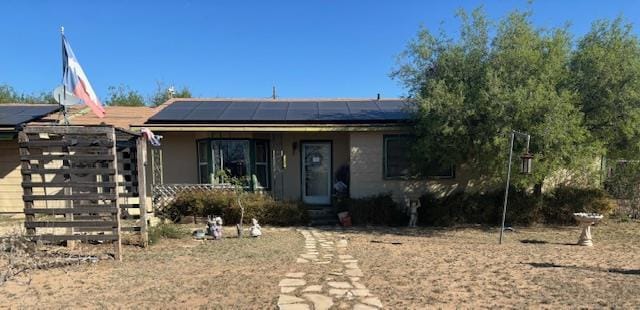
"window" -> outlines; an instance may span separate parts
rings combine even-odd
[[[455,167],[451,165],[444,166],[436,162],[430,163],[425,167],[425,171],[421,171],[417,173],[412,174],[409,155],[410,153],[410,141],[409,136],[401,135],[384,136],[384,178],[389,179],[404,179],[421,177],[432,178],[455,178]]]
[[[233,139],[206,139],[197,141],[198,149],[198,174],[200,183],[226,184],[229,182],[228,178],[237,178],[253,188],[268,188],[270,175],[269,166],[269,141],[265,140]]]

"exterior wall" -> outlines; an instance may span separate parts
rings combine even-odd
[[[332,141],[332,179],[335,180],[335,173],[341,166],[349,163],[349,134],[345,132],[321,133],[287,132],[281,133],[239,132],[162,132],[163,171],[163,180],[165,184],[177,184],[182,183],[191,184],[198,183],[197,160],[197,140],[207,138],[233,138],[266,139],[270,141],[271,151],[271,192],[276,198],[286,200],[301,200],[301,175],[300,150],[302,141]],[[148,170],[147,181],[151,181],[150,166]]]
[[[22,212],[24,205],[22,198],[23,193],[21,185],[22,179],[20,168],[19,151],[16,139],[11,141],[0,141],[0,212]]]
[[[445,195],[457,190],[466,190],[474,185],[469,182],[468,174],[463,167],[457,167],[454,179],[414,180],[385,179],[383,173],[384,155],[383,138],[385,134],[397,134],[400,132],[351,132],[350,137],[350,195],[353,199],[383,193],[391,193],[395,200],[402,201],[405,196],[416,198],[428,191],[440,195]]]

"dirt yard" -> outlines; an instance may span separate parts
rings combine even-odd
[[[548,228],[523,228],[506,234],[506,243],[499,247],[497,229],[470,228],[446,229],[400,229],[378,228],[337,231],[348,239],[347,253],[357,259],[364,275],[360,281],[378,297],[387,309],[464,308],[634,308],[640,306],[640,223],[601,224],[593,229],[594,248],[575,246],[579,233],[578,227]],[[314,272],[296,263],[296,258],[304,249],[303,237],[293,230],[267,230],[261,239],[226,239],[220,242],[166,239],[146,250],[131,246],[125,246],[124,262],[102,261],[94,264],[31,272],[32,282],[28,284],[11,281],[0,288],[1,307],[92,308],[201,308],[228,309],[275,309],[280,292],[277,284],[288,271]]]
[[[598,225],[592,230],[595,247],[574,246],[579,236],[578,227],[552,228],[527,228],[508,233],[502,246],[498,245],[498,229],[425,229],[389,231],[385,233],[370,230],[349,233],[351,254],[360,260],[368,287],[379,295],[384,305],[391,309],[447,308],[636,308],[640,305],[640,223]],[[386,242],[403,242],[399,245],[370,242],[374,240]]]

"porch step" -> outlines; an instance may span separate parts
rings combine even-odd
[[[338,223],[337,215],[335,209],[331,206],[307,206],[307,210],[310,218],[310,226],[334,225]]]

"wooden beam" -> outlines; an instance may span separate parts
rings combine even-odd
[[[115,257],[118,261],[122,261],[122,249],[121,226],[121,211],[118,196],[118,192],[116,189],[115,193],[116,197],[115,202],[115,206],[117,210],[116,219],[116,227],[114,233],[117,237],[114,247],[115,247]],[[116,143],[112,143],[111,154],[114,158],[114,161],[110,163],[113,170],[118,170],[118,163]],[[116,141],[116,135],[115,130],[111,127],[111,136],[113,141]]]
[[[26,133],[22,131],[18,133],[19,142],[28,142],[28,137]],[[21,171],[27,171],[31,169],[29,162],[23,161],[21,163]],[[28,210],[32,209],[34,204],[33,201],[28,201],[24,200],[24,209]],[[30,155],[28,148],[21,147],[19,150],[19,154],[22,156],[26,156]],[[25,214],[25,223],[34,221],[35,218],[33,214]],[[30,174],[24,174],[23,172],[22,176],[23,182],[29,183],[32,179]],[[23,195],[32,195],[32,188],[28,187],[23,187]],[[26,228],[28,235],[33,236],[36,232],[34,228]]]
[[[105,188],[116,188],[116,182],[104,182],[82,181],[65,182],[61,181],[54,181],[52,182],[22,182],[22,187],[47,187],[51,188],[62,187],[90,188],[104,187]]]
[[[117,193],[91,193],[89,194],[75,194],[63,195],[59,194],[53,195],[23,195],[23,201],[33,201],[58,200],[56,201],[65,200],[117,200]]]
[[[24,212],[26,214],[38,214],[55,215],[74,214],[97,213],[104,213],[113,214],[117,213],[116,208],[109,205],[105,205],[105,207],[91,207],[81,208],[77,207],[71,208],[33,208],[25,209]]]
[[[50,169],[46,168],[27,168],[21,170],[22,174],[79,174],[102,175],[115,175],[116,170],[112,168],[54,168]]]
[[[146,192],[146,157],[146,148],[147,144],[145,139],[141,137],[137,139],[137,147],[136,151],[137,161],[137,174],[138,186],[137,190],[139,199],[139,203],[138,205],[140,212],[141,221],[140,232],[142,240],[143,247],[148,247],[148,221],[147,217]]]
[[[71,220],[69,221],[41,221],[25,222],[25,226],[28,228],[71,228],[92,227],[94,228],[99,227],[104,228],[105,232],[110,230],[118,225],[117,221],[85,221]]]
[[[81,235],[77,234],[70,235],[41,235],[28,237],[32,240],[35,241],[41,240],[45,241],[58,242],[71,240],[88,241],[110,241],[119,239],[119,235],[105,234],[96,234],[92,235],[86,234]]]
[[[109,134],[113,131],[113,127],[109,127],[102,125],[98,126],[28,126],[24,127],[22,131],[26,133],[35,133],[37,134],[42,133],[63,134],[86,135],[105,134]]]

